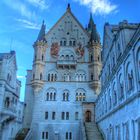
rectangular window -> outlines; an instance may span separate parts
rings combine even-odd
[[[45,112],[45,118],[47,121],[48,117],[48,112]]]
[[[69,112],[66,112],[66,120],[69,120]]]
[[[48,132],[46,132],[46,134],[45,138],[48,139]]]
[[[78,112],[75,112],[75,120],[78,120]]]
[[[55,120],[55,112],[52,112],[52,120]]]
[[[45,137],[45,133],[43,131],[42,133],[42,139],[46,138]]]
[[[61,117],[63,121],[65,118],[65,114],[66,113],[62,112],[62,116]]]
[[[66,138],[65,136],[66,140],[68,140],[68,132],[66,132]]]
[[[69,140],[72,140],[72,133],[70,131],[69,136]]]

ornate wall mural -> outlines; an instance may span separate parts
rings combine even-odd
[[[76,53],[78,57],[79,58],[83,57],[84,53],[84,48],[80,42],[77,44],[77,46],[75,50]]]
[[[59,54],[60,47],[58,43],[59,42],[54,42],[53,44],[52,42],[51,49],[51,56],[54,57],[58,57],[58,52]]]

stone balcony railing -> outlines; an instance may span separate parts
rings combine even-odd
[[[62,68],[75,69],[76,67],[77,61],[75,60],[58,60],[57,62],[57,66],[58,68]]]

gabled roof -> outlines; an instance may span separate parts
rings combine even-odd
[[[8,59],[10,61],[14,61],[14,64],[17,71],[17,67],[16,58],[15,51],[11,51],[8,53],[0,53],[0,61],[5,60],[3,59]]]
[[[90,35],[84,28],[74,15],[71,11],[70,5],[69,3],[66,11],[61,17],[54,25],[47,33],[46,35],[47,37],[50,33],[60,22],[67,14],[68,12],[70,14],[77,23],[89,38],[90,36]]]

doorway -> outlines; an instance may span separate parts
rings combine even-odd
[[[85,121],[87,122],[91,122],[91,111],[87,110],[89,111],[86,111],[85,116]]]

